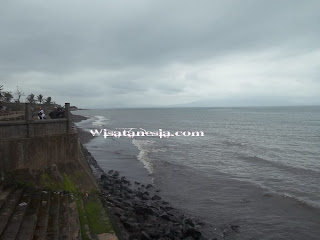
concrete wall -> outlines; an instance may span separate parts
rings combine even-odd
[[[31,184],[37,187],[47,187],[47,185],[54,185],[58,188],[63,188],[66,175],[72,181],[80,192],[88,192],[98,189],[97,185],[93,176],[92,171],[82,151],[81,145],[79,141],[77,132],[72,134],[67,134],[47,136],[18,139],[0,139],[0,169],[1,173],[11,173],[17,181]],[[45,174],[48,182],[44,182],[43,175]]]
[[[79,191],[89,192],[93,189],[97,189],[97,186],[89,166],[83,154],[77,133],[72,133],[70,126],[70,116],[69,105],[67,102],[66,107],[66,118],[62,119],[42,120],[30,120],[29,115],[29,105],[25,105],[26,110],[25,112],[26,120],[16,121],[0,122],[0,171],[4,173],[10,173],[14,175],[17,180],[24,182],[32,182],[33,185],[44,187],[48,184],[54,184],[56,187],[64,185],[66,175],[75,184]]]
[[[79,149],[78,148],[78,138],[77,134],[65,134],[61,135],[38,137],[18,139],[4,139],[0,140],[0,169],[3,170],[8,171],[27,168],[37,170],[45,169],[49,167],[53,164],[60,163],[74,162],[78,160]]]
[[[41,136],[45,136],[61,134],[68,133],[69,129],[70,122],[66,119],[39,120],[34,120],[26,121],[22,120],[20,121],[16,121],[0,122],[0,139],[24,138]]]
[[[8,103],[4,102],[2,102],[1,101],[0,106],[6,106],[8,110],[17,111],[24,111],[25,109],[25,103],[23,102],[18,103],[12,102]],[[30,104],[31,107],[36,109],[37,111],[40,107],[42,108],[46,111],[44,112],[48,112],[53,110],[53,108],[58,106],[58,104],[41,104],[33,103],[35,104]]]
[[[66,102],[65,107],[65,118],[59,119],[53,119],[35,120],[31,119],[31,113],[29,104],[24,104],[25,108],[25,120],[13,121],[0,121],[0,139],[23,138],[42,136],[47,136],[61,134],[67,134],[71,132],[71,124],[70,113],[69,108],[70,110],[70,104]]]

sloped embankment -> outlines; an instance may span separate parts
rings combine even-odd
[[[0,157],[1,161],[0,166],[1,170],[0,179],[0,240],[6,239],[117,239],[107,214],[100,201],[101,194],[87,161],[83,154],[81,145],[77,134],[64,134],[20,139],[0,139]]]
[[[97,193],[83,194],[78,192],[43,190],[26,186],[9,181],[6,179],[0,183],[0,239],[17,239],[15,240],[41,239],[117,239],[114,232],[108,216],[105,211],[101,203]]]

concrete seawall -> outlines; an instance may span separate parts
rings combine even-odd
[[[30,120],[31,113],[29,104],[25,104],[25,120],[17,121],[0,121],[0,169],[1,173],[11,173],[18,181],[27,182],[33,185],[47,185],[52,183],[56,187],[62,186],[67,175],[77,186],[80,191],[89,192],[93,189],[97,189],[97,185],[90,168],[83,154],[81,145],[78,138],[78,134],[72,131],[69,107],[70,103],[65,103],[65,118],[58,119]]]
[[[29,104],[25,104],[25,120],[17,121],[0,121],[0,239],[23,239],[100,239],[113,240],[117,239],[114,233],[113,227],[101,201],[101,193],[80,142],[78,133],[71,126],[69,104],[66,104],[65,118],[57,119],[34,120],[30,118]]]
[[[0,139],[23,138],[54,135],[68,133],[68,120],[64,118],[65,119],[44,120],[40,120],[24,121],[26,120],[16,121],[0,122]]]
[[[77,161],[79,157],[78,140],[77,134],[60,134],[62,135],[57,135],[38,137],[14,139],[0,139],[0,169],[7,171],[10,171],[20,169],[29,168],[37,170],[42,170],[56,163],[64,163]]]
[[[0,139],[0,168],[1,172],[12,173],[17,181],[27,182],[35,186],[39,186],[46,187],[47,182],[42,181],[44,175],[51,178],[49,179],[57,186],[62,186],[65,180],[64,176],[68,176],[74,183],[79,191],[84,192],[89,192],[97,188],[97,185],[90,168],[83,154],[77,133],[67,134],[17,139]]]

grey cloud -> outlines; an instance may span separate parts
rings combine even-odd
[[[313,62],[319,60],[318,54],[306,58],[300,57],[308,52],[313,53],[319,50],[320,35],[317,24],[320,22],[319,1],[276,1],[240,0],[219,1],[205,0],[196,2],[192,1],[151,1],[147,0],[133,1],[93,1],[89,2],[69,1],[44,2],[39,0],[15,1],[4,0],[0,4],[0,53],[0,84],[13,88],[17,85],[32,90],[54,96],[59,87],[59,99],[65,95],[71,97],[80,104],[91,101],[90,106],[94,106],[103,98],[114,98],[118,104],[125,105],[127,100],[124,95],[134,96],[137,101],[146,102],[140,96],[144,93],[150,103],[159,104],[164,97],[176,94],[184,97],[162,101],[191,101],[213,93],[218,96],[226,96],[226,88],[248,94],[250,86],[263,86],[271,79],[297,79],[307,86],[314,86],[318,80],[318,66]],[[240,63],[231,60],[235,57],[257,56],[262,52],[277,52],[268,56],[253,58],[252,62],[246,60],[246,65],[238,69],[227,68],[229,72],[222,70],[230,65]],[[276,66],[287,66],[284,62],[288,57],[290,64],[295,57],[304,61],[300,70],[279,71]],[[236,76],[240,79],[252,78],[251,82],[241,85],[248,86],[246,91],[237,86]],[[258,62],[259,72],[249,67],[254,65],[254,61]],[[286,89],[280,89],[284,96]],[[159,100],[152,95],[157,93]]]

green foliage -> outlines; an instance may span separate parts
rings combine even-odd
[[[114,231],[111,223],[100,200],[98,195],[94,194],[87,195],[83,196],[79,194],[77,196],[77,205],[82,237],[82,239],[91,239],[90,235],[96,236],[103,233],[114,233]]]
[[[94,234],[109,233],[114,233],[113,228],[109,219],[97,195],[90,195],[90,197],[85,197],[87,198],[84,202],[84,204],[87,215],[89,221],[89,225],[92,230]]]
[[[77,187],[76,186],[72,179],[65,173],[63,175],[64,178],[63,181],[59,180],[56,180],[49,176],[50,175],[46,173],[42,173],[44,174],[41,174],[40,185],[45,188],[49,190],[55,191],[58,190],[65,190],[74,193],[78,193]]]
[[[41,105],[44,99],[43,95],[41,94],[40,93],[37,97],[38,102],[39,102]]]
[[[77,206],[79,217],[80,224],[81,234],[83,240],[87,240],[91,239],[90,234],[89,222],[83,205],[82,198],[80,195],[77,198],[76,203],[77,201]]]
[[[28,95],[25,101],[28,103],[33,104],[34,104],[38,101],[41,105],[43,103],[47,104],[51,104],[55,102],[52,102],[52,97],[50,97],[50,96],[46,98],[41,94],[40,94],[36,96],[36,95],[32,93]],[[3,91],[4,88],[3,85],[0,85],[0,101],[11,102],[11,101],[13,98],[12,92],[7,91]],[[25,93],[17,86],[16,85],[16,90],[13,94],[17,96],[17,99],[14,100],[19,103],[22,96],[25,96]]]
[[[75,184],[69,176],[65,173],[62,175],[64,176],[63,189],[70,192],[75,193],[79,192],[78,191]]]
[[[8,103],[11,102],[11,101],[13,97],[11,93],[11,92],[6,91],[6,92],[3,93],[3,97],[4,101]]]
[[[42,175],[41,173],[40,185],[44,187],[46,189],[53,190],[57,190],[59,188],[59,184],[51,178],[48,174],[44,173]]]
[[[35,102],[35,96],[32,92],[31,94],[29,94],[26,100],[28,103],[34,104]]]
[[[3,96],[2,92],[3,88],[3,85],[0,85],[0,102],[2,100]]]
[[[52,98],[50,96],[46,98],[45,101],[46,104],[51,104],[52,100]]]

